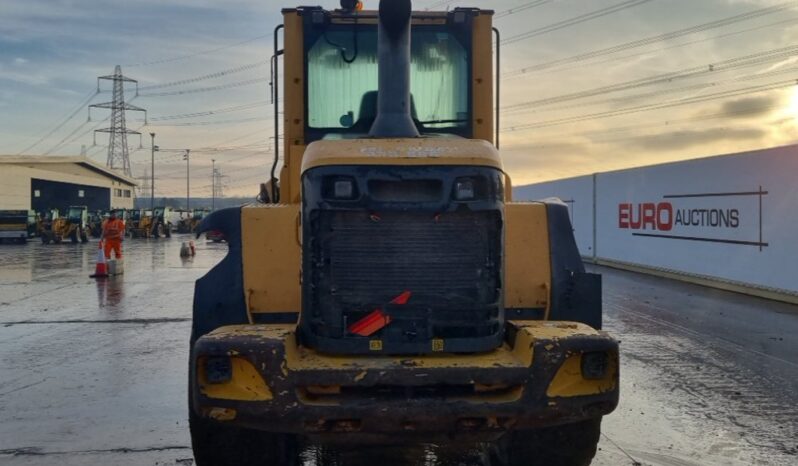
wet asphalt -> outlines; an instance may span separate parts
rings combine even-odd
[[[189,238],[176,236],[167,240],[126,240],[124,276],[98,281],[88,278],[93,271],[97,245],[0,245],[0,465],[20,466],[43,465],[193,465],[188,431],[186,399],[186,368],[194,281],[223,257],[227,246],[197,241],[197,257],[184,261],[179,256],[180,242]],[[596,465],[798,465],[798,307],[667,280],[600,267],[593,268],[604,275],[605,328],[622,342],[621,402],[617,411],[605,419]],[[347,453],[344,464],[475,465],[486,464],[480,451],[440,451],[429,447]],[[302,452],[307,466],[323,463],[321,451],[309,446]]]

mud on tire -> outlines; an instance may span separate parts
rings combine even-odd
[[[514,431],[506,434],[492,445],[491,450],[492,464],[496,466],[531,466],[535,465],[558,466],[586,466],[590,464],[596,453],[599,439],[601,418],[571,424],[539,429]]]

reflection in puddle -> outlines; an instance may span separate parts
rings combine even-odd
[[[124,297],[124,289],[122,276],[115,277],[101,278],[96,280],[98,301],[98,307],[114,309],[118,306]]]
[[[473,445],[465,445],[442,447],[426,445],[414,446],[353,446],[333,448],[315,445],[307,445],[301,453],[301,464],[308,466],[472,466],[491,465],[484,447]]]

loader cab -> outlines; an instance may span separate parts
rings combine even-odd
[[[67,211],[67,216],[66,214],[67,221],[71,224],[78,225],[82,228],[85,228],[88,222],[88,210],[86,206],[70,206]]]
[[[284,29],[284,50],[275,50],[273,65],[273,91],[279,107],[280,79],[284,80],[284,161],[278,191],[270,198],[282,204],[299,204],[302,230],[302,283],[299,334],[303,344],[323,352],[409,354],[491,351],[502,344],[504,325],[503,293],[505,176],[496,148],[492,11],[461,7],[447,12],[412,12],[401,21],[401,38],[388,42],[378,11],[326,10],[316,6],[283,10],[284,22],[275,32]],[[396,132],[396,124],[379,125],[380,118],[390,114],[385,105],[400,104],[399,120],[406,133]],[[275,141],[280,140],[280,125],[275,127]],[[279,56],[286,67],[281,76]]]
[[[306,67],[307,91],[307,104],[305,124],[305,139],[307,143],[326,138],[358,138],[367,135],[377,115],[378,88],[377,69],[377,25],[365,19],[358,22],[339,13],[316,10],[303,17],[303,38]],[[454,14],[425,18],[419,17],[413,28],[411,56],[411,103],[413,120],[420,133],[429,136],[452,136],[471,137],[473,133],[471,87],[471,59],[473,28],[470,19],[475,12],[461,12],[461,21],[455,23]]]
[[[377,115],[378,91],[378,12],[374,10],[326,10],[320,7],[301,7],[283,10],[284,23],[275,30],[275,48],[272,60],[272,96],[276,100],[274,141],[283,140],[282,157],[278,146],[276,157],[284,159],[277,192],[277,163],[273,165],[271,199],[280,202],[299,202],[301,190],[299,184],[301,163],[307,146],[316,141],[351,140],[367,137]],[[499,56],[493,47],[492,11],[473,8],[456,8],[447,12],[414,11],[411,16],[410,103],[413,122],[422,137],[480,139],[498,146],[497,113],[498,90],[494,57]],[[278,110],[282,99],[284,110],[282,119]]]

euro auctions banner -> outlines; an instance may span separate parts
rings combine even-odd
[[[594,176],[595,210],[595,258],[699,276],[798,295],[798,145],[598,174]],[[545,191],[534,190],[541,198],[548,191],[569,197],[570,180],[547,183]]]
[[[681,162],[597,175],[597,256],[602,258],[699,275],[755,286],[798,293],[798,149],[798,145],[780,148]]]

